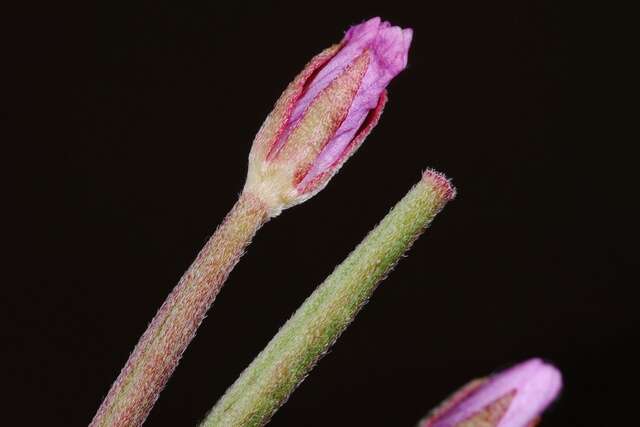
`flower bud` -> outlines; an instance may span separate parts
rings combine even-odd
[[[424,420],[420,422],[419,427],[531,427],[537,424],[541,414],[560,392],[562,385],[561,375],[557,368],[538,359],[531,359],[488,378],[472,381],[457,392],[435,410]]]
[[[245,190],[259,196],[271,209],[271,214],[276,215],[283,209],[300,203],[314,195],[323,188],[351,154],[358,148],[376,124],[387,100],[386,87],[393,77],[406,67],[408,50],[412,39],[412,30],[393,26],[377,17],[349,29],[341,42],[316,55],[286,89],[256,135],[249,158],[249,169]]]

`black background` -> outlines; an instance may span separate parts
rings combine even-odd
[[[265,225],[233,273],[148,419],[147,426],[195,425],[290,315],[429,166],[450,175],[460,192],[379,289],[353,324],[273,419],[273,426],[411,426],[446,395],[470,379],[536,355],[552,361],[563,371],[566,385],[561,397],[546,415],[542,426],[615,425],[631,386],[629,343],[633,341],[633,302],[628,293],[633,253],[619,200],[618,177],[609,169],[607,140],[594,150],[588,135],[576,133],[582,122],[571,69],[574,41],[564,9],[535,2],[311,2],[210,2],[130,2],[32,8],[8,38],[11,77],[2,119],[15,126],[15,144],[27,155],[13,164],[25,178],[9,179],[14,217],[7,223],[13,256],[6,270],[16,276],[5,284],[4,388],[12,395],[7,414],[22,417],[10,425],[86,425],[158,307],[232,204],[242,187],[252,138],[284,87],[313,55],[338,40],[349,25],[376,15],[416,31],[407,69],[390,85],[388,106],[373,134],[323,192]]]

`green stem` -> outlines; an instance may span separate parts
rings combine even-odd
[[[349,324],[369,298],[379,282],[384,278],[441,209],[454,195],[454,190],[444,176],[432,171],[427,171],[420,182],[402,199],[382,221],[310,296],[210,411],[200,426],[260,426],[266,424],[272,416]]]

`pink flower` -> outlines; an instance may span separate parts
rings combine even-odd
[[[387,99],[385,88],[393,78],[406,67],[408,52],[412,37],[412,30],[393,26],[377,17],[349,29],[340,44],[330,47],[312,59],[303,70],[286,89],[256,136],[251,152],[247,189],[265,197],[276,213],[282,209],[299,203],[314,195],[323,188],[351,154],[358,148],[377,122]]]
[[[538,359],[531,359],[485,379],[473,381],[456,393],[420,423],[420,427],[523,427],[535,425],[540,415],[559,393],[562,386],[561,375],[557,368]]]

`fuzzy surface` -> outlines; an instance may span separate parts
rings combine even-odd
[[[203,421],[202,426],[260,426],[266,424],[273,415],[352,321],[376,288],[443,207],[455,193],[451,185],[441,175],[427,170],[422,178],[379,224],[310,296],[222,397]]]
[[[260,200],[249,194],[243,194],[202,250],[163,304],[141,338],[91,423],[90,427],[123,426],[139,426],[144,422],[160,393],[178,364],[183,353],[195,335],[197,329],[231,271],[256,232],[268,219],[266,208]]]

